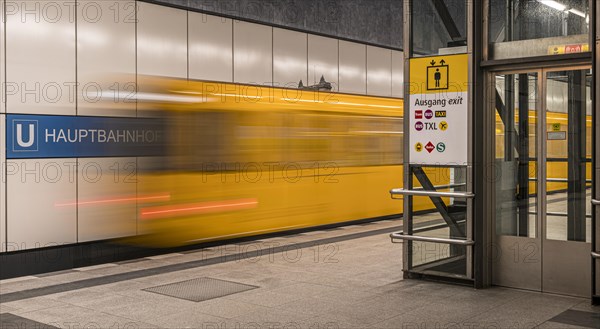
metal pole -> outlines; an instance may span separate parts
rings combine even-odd
[[[410,144],[409,135],[410,127],[407,113],[410,113],[410,57],[412,57],[412,24],[411,20],[412,14],[412,0],[404,0],[403,7],[403,34],[404,56],[404,99],[409,101],[404,101],[404,112],[403,129],[404,133],[403,144],[403,189],[412,190],[412,173],[410,169],[410,161],[409,156]],[[412,197],[409,196],[403,199],[403,232],[409,234],[413,234],[412,219]],[[403,265],[404,277],[408,278],[408,272],[412,267],[412,241],[406,240],[403,244]]]
[[[529,103],[529,80],[527,74],[519,74],[518,77],[519,98],[518,96],[519,110],[519,135],[520,137],[518,145],[519,160],[518,169],[518,211],[518,236],[528,236],[529,208],[529,201],[530,197],[529,188]]]
[[[586,139],[586,112],[585,108],[586,92],[585,74],[580,70],[568,71],[568,172],[568,208],[567,206],[568,220],[567,233],[569,241],[585,241],[586,236],[585,232],[586,210],[586,179],[585,175],[586,171],[585,153]]]

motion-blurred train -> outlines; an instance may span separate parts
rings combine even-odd
[[[193,244],[212,240],[233,238],[349,221],[396,215],[402,213],[402,203],[390,199],[388,190],[402,185],[403,100],[398,99],[349,95],[306,89],[290,89],[146,77],[140,81],[140,107],[150,115],[160,116],[165,126],[166,151],[164,157],[144,159],[140,162],[139,190],[149,195],[164,195],[169,197],[158,202],[143,203],[138,206],[139,230],[146,243],[157,245]],[[144,95],[155,95],[144,101]]]

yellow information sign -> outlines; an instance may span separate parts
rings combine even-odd
[[[410,59],[410,94],[433,94],[446,91],[453,92],[467,92],[468,86],[468,54],[460,54],[458,55],[449,55],[430,57],[416,58]]]
[[[557,132],[561,131],[561,124],[559,123],[553,123],[552,126],[552,131]]]
[[[468,110],[469,96],[468,92],[469,58],[467,54],[448,55],[414,58],[410,58],[409,96],[405,100],[409,105],[408,111],[405,116],[409,121],[408,139],[413,147],[409,152],[409,163],[420,165],[466,165],[468,160]]]

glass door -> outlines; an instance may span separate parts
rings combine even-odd
[[[577,296],[590,296],[591,270],[589,258],[591,247],[591,128],[591,76],[589,66],[565,69],[537,70],[526,72],[495,73],[493,93],[496,127],[495,157],[496,177],[494,184],[496,206],[494,236],[493,283],[498,285]]]
[[[492,284],[541,291],[541,234],[537,219],[539,207],[538,155],[540,147],[539,138],[539,110],[541,106],[541,85],[540,81],[541,71],[503,73],[494,75],[494,87],[489,98],[495,100],[495,199],[496,207],[492,256],[493,265]]]
[[[591,71],[589,67],[573,68],[544,71],[545,81],[544,86],[545,96],[544,149],[545,163],[543,176],[545,181],[544,200],[545,213],[543,217],[543,274],[543,291],[589,297],[591,289],[591,266],[590,262],[591,242],[592,143],[592,126]]]

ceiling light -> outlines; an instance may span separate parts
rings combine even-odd
[[[586,14],[581,11],[580,11],[576,9],[569,9],[568,12],[572,13],[581,17],[584,18],[586,17]]]
[[[551,7],[560,11],[564,11],[567,7],[564,5],[553,0],[539,0],[537,1],[547,6]]]

